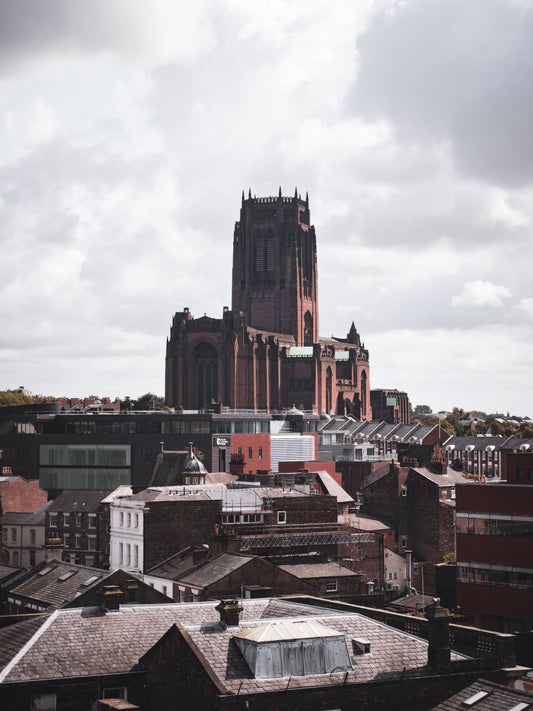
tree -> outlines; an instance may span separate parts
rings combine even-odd
[[[164,398],[163,398],[152,393],[146,393],[137,399],[132,401],[134,410],[139,410],[143,411],[150,410],[155,410],[168,409],[165,404]]]
[[[432,410],[430,406],[426,405],[416,405],[414,410],[414,414],[416,415],[421,414],[431,414]]]

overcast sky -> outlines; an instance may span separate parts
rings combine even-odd
[[[231,306],[232,237],[243,189],[259,196],[309,192],[312,222],[317,232],[321,336],[345,336],[353,320],[371,355],[370,387],[407,390],[412,404],[429,404],[435,411],[458,407],[532,416],[533,316],[533,0],[150,0],[0,0],[0,390],[23,385],[33,393],[59,396],[164,394],[165,343],[173,313],[187,306],[195,316],[221,317],[223,305]]]

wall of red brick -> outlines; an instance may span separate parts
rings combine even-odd
[[[515,486],[508,484],[488,484],[466,483],[456,485],[456,505],[457,511],[466,512],[488,512],[508,514],[523,514],[530,515],[533,511],[533,487]]]
[[[215,532],[215,525],[219,523],[222,507],[221,501],[202,500],[196,501],[189,498],[180,501],[177,497],[177,501],[170,501],[152,502],[147,506],[148,510],[144,516],[144,565],[146,569],[160,562],[175,553],[191,545],[207,543]]]
[[[273,513],[273,522],[277,523],[277,511],[286,511],[286,525],[294,524],[315,523],[337,523],[337,502],[336,497],[332,496],[316,495],[317,496],[295,497],[281,497],[272,499]]]
[[[250,472],[254,473],[258,470],[270,470],[270,434],[234,434],[232,437],[232,454],[237,455],[240,447],[244,461],[244,473]],[[252,451],[252,457],[250,457],[250,447]],[[259,456],[259,452],[261,447],[261,459]]]
[[[0,515],[7,512],[28,513],[33,513],[43,506],[48,501],[48,495],[46,491],[40,488],[38,480],[27,480],[21,477],[18,477],[12,481],[0,482]]]

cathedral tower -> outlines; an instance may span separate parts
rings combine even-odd
[[[232,311],[244,313],[245,321],[250,327],[267,332],[293,335],[296,346],[310,346],[319,341],[318,330],[317,260],[315,229],[311,226],[308,196],[303,201],[296,191],[294,197],[282,197],[281,189],[277,197],[252,197],[250,191],[246,200],[243,192],[239,223],[235,225],[233,249],[232,298]]]

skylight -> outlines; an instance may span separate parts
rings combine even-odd
[[[467,699],[463,701],[463,705],[468,706],[472,706],[479,701],[487,696],[488,696],[488,692],[484,691],[480,691],[475,694]]]
[[[63,582],[67,580],[77,573],[79,571],[68,571],[62,575],[58,578],[58,582]]]
[[[524,711],[524,709],[526,709],[530,707],[530,703],[528,702],[521,702],[507,710],[510,711]]]

